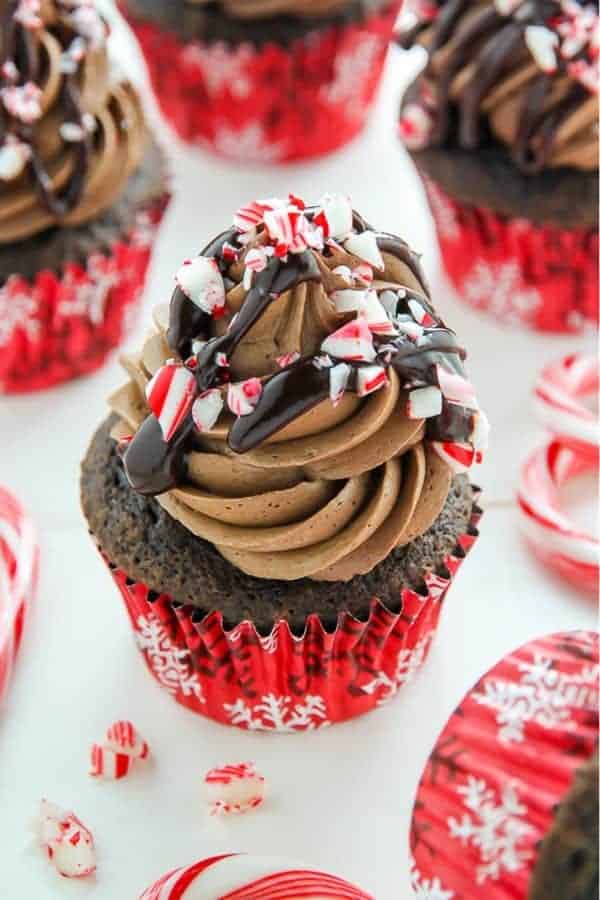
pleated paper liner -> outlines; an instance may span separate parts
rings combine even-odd
[[[127,11],[126,2],[120,6],[138,40],[147,64],[151,82],[162,113],[183,141],[201,144],[222,156],[242,162],[271,164],[293,161],[329,153],[350,141],[363,130],[377,93],[391,36],[402,0],[392,0],[382,11],[368,15],[362,22],[319,28],[288,44],[270,43],[260,46],[249,42],[233,45],[223,42],[179,41],[174,34]]]
[[[138,212],[133,228],[106,251],[91,254],[84,265],[73,262],[63,264],[59,275],[49,270],[40,271],[32,281],[14,273],[0,288],[0,393],[21,393],[43,389],[93,371],[102,365],[110,351],[120,344],[131,324],[143,289],[155,236],[168,201],[166,194],[160,201]]]
[[[475,309],[488,314],[506,324],[545,332],[576,333],[595,328],[598,322],[598,233],[596,229],[566,230],[551,225],[539,227],[524,219],[510,219],[486,209],[464,204],[450,196],[431,178],[421,173],[436,226],[442,259],[446,272],[462,299]]]
[[[592,755],[598,736],[599,636],[595,631],[558,633],[531,642],[505,657],[475,685],[449,719],[428,761],[417,792],[411,828],[411,851],[414,857],[413,888],[417,898],[432,896],[446,900],[469,900],[480,896],[488,900],[526,900],[530,878],[536,861],[538,844],[552,825],[554,808],[569,790],[575,771]]]
[[[0,487],[0,702],[4,698],[13,669],[21,638],[27,608],[34,594],[37,583],[38,563],[38,548],[32,523],[20,504],[5,488]]]
[[[219,722],[250,730],[292,732],[315,729],[361,715],[390,700],[416,673],[427,657],[437,626],[442,606],[455,574],[478,537],[477,525],[482,513],[475,501],[469,526],[441,567],[426,576],[424,592],[404,589],[400,613],[391,613],[378,598],[372,600],[369,620],[363,623],[345,611],[340,613],[335,631],[327,632],[316,614],[308,617],[305,633],[300,637],[294,635],[285,619],[278,622],[268,636],[260,636],[252,622],[246,621],[228,631],[218,610],[202,617],[191,605],[182,605],[134,580],[103,556],[123,597],[138,646],[152,675],[182,706]]]

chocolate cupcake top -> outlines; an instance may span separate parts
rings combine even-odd
[[[90,0],[1,0],[0,87],[0,243],[12,243],[58,224],[76,225],[89,220],[116,202],[128,178],[141,161],[146,135],[140,103],[131,85],[111,69],[107,52],[107,26]]]
[[[369,571],[391,552],[425,532],[443,508],[453,476],[481,458],[488,425],[463,370],[464,351],[431,305],[418,258],[401,239],[372,229],[343,196],[327,196],[310,209],[298,197],[252,203],[237,212],[233,226],[180,268],[170,306],[157,309],[154,328],[139,355],[124,360],[130,380],[110,401],[121,421],[114,435],[120,441],[125,471],[134,490],[156,496],[165,510],[193,533],[214,544],[225,558],[249,575],[279,579],[345,580]]]
[[[519,169],[534,174],[548,167],[571,167],[582,170],[594,170],[598,165],[598,108],[600,31],[597,0],[591,3],[563,0],[416,0],[400,31],[400,44],[406,48],[420,43],[428,52],[427,67],[407,96],[399,129],[408,147],[416,150],[453,140],[466,149],[476,149],[491,136],[506,145]]]

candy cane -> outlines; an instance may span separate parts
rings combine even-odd
[[[330,898],[334,900],[374,900],[370,895],[340,878],[272,858],[232,854],[213,858],[174,871],[165,876],[141,895],[140,900],[206,900],[211,897],[221,900],[296,900],[300,898]]]
[[[599,385],[598,361],[591,355],[573,354],[550,364],[544,368],[536,384],[534,392],[536,413],[542,424],[548,428],[552,434],[564,444],[583,454],[595,455],[600,444],[600,425],[596,415],[576,399],[597,392]]]
[[[572,522],[559,508],[559,490],[567,481],[580,474],[598,469],[598,450],[593,457],[588,451],[585,455],[555,439],[549,445],[534,452],[524,465],[518,497],[522,528],[527,539],[540,559],[580,589],[595,592],[598,588],[600,557],[600,543],[597,537],[575,526]]]

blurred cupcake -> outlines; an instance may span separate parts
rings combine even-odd
[[[318,207],[306,208],[299,197],[251,204],[235,213],[234,224],[179,270],[170,306],[156,309],[154,326],[140,354],[124,359],[129,382],[110,399],[111,415],[95,435],[82,468],[82,500],[89,527],[121,590],[146,661],[158,680],[181,702],[200,713],[247,728],[303,729],[361,714],[392,696],[415,672],[427,654],[447,588],[477,533],[477,494],[464,472],[480,458],[488,426],[463,371],[464,351],[432,307],[417,257],[399,237],[373,231],[342,196],[326,196]]]
[[[406,48],[419,44],[428,52],[427,66],[406,93],[401,112],[400,133],[423,178],[436,224],[444,266],[460,294],[475,308],[489,312],[503,321],[545,331],[575,332],[598,321],[598,128],[599,44],[598,3],[580,3],[573,0],[479,0],[475,2],[419,2],[401,28],[400,43]]]
[[[284,162],[322,155],[345,145],[363,129],[377,92],[391,35],[402,0],[122,0],[121,6],[140,43],[148,65],[151,80],[163,113],[183,140],[199,143],[226,157],[243,162]]]
[[[0,81],[0,391],[19,392],[43,388],[96,369],[119,341],[142,289],[156,227],[162,215],[167,197],[161,155],[147,134],[138,98],[129,82],[111,70],[107,52],[107,27],[92,4],[70,0],[12,0],[6,4],[2,25]]]
[[[414,859],[412,883],[416,896],[455,900],[481,896],[493,900],[596,900],[598,891],[598,715],[599,645],[596,631],[557,633],[531,642],[508,655],[481,678],[450,717],[429,758],[416,795],[411,830],[411,849]]]

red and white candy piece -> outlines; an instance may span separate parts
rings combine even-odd
[[[380,301],[376,291],[371,290],[365,293],[361,304],[360,313],[367,321],[370,331],[374,334],[389,336],[397,335],[397,331],[387,314],[383,305]]]
[[[367,289],[361,289],[355,290],[351,289],[343,289],[332,292],[331,297],[336,307],[336,311],[340,313],[353,312],[358,312],[363,306],[367,296]]]
[[[575,526],[568,516],[561,511],[559,491],[571,478],[584,473],[598,470],[598,454],[583,454],[554,440],[548,445],[534,452],[523,467],[518,497],[523,532],[538,557],[562,576],[580,589],[597,595],[600,566],[600,543],[597,536]]]
[[[30,146],[11,135],[7,135],[3,144],[0,148],[0,181],[10,181],[21,175],[31,156],[31,150]]]
[[[33,82],[28,82],[23,85],[11,85],[0,90],[0,97],[7,112],[24,124],[32,124],[39,119],[42,113],[42,90]]]
[[[245,381],[240,383],[233,383],[228,386],[227,403],[232,413],[236,416],[244,416],[252,413],[262,393],[262,384],[259,378],[250,378]]]
[[[384,387],[388,384],[387,374],[385,370],[382,366],[374,365],[372,366],[362,366],[357,369],[356,378],[356,392],[358,396],[363,397],[368,395]]]
[[[335,407],[340,401],[346,389],[349,379],[351,371],[350,366],[345,363],[340,363],[330,368],[329,372],[330,382],[330,400]]]
[[[180,365],[168,364],[161,367],[146,386],[146,396],[149,407],[158,420],[166,442],[170,441],[192,407],[196,393],[196,383],[194,375],[186,368]]]
[[[357,282],[367,287],[370,287],[374,279],[373,268],[366,263],[358,263],[352,270],[352,275]]]
[[[439,387],[447,400],[469,406],[476,405],[475,391],[473,385],[462,376],[448,371],[442,365],[437,365],[436,369]]]
[[[149,753],[149,747],[147,743],[137,731],[132,723],[128,721],[120,720],[111,725],[107,731],[105,743],[101,744],[93,744],[91,750],[91,761],[90,776],[118,780],[128,775],[135,761],[148,759]]]
[[[441,391],[436,386],[429,386],[411,390],[408,396],[407,413],[408,418],[413,419],[423,419],[432,417],[442,414],[443,399]]]
[[[344,245],[347,252],[357,257],[376,269],[382,272],[385,266],[382,255],[377,242],[376,234],[372,231],[365,231],[359,234],[353,234],[345,240]]]
[[[342,240],[348,236],[352,230],[353,224],[353,209],[349,198],[343,195],[337,194],[326,194],[321,198],[320,207],[314,218],[315,225],[321,226],[325,237],[337,240]]]
[[[456,474],[464,473],[472,466],[475,461],[480,461],[480,457],[474,447],[453,442],[432,442],[431,446],[440,457],[449,467]]]
[[[39,842],[46,852],[50,860],[61,875],[68,878],[79,878],[89,876],[96,871],[96,861],[94,843],[92,834],[72,812],[66,811],[46,800],[41,800],[39,816],[34,824],[35,831]]]
[[[346,324],[326,338],[320,346],[323,352],[336,358],[350,361],[371,362],[375,359],[376,352],[373,344],[372,335],[366,320],[361,316]]]
[[[545,73],[550,74],[556,72],[558,66],[557,53],[560,41],[557,33],[542,25],[528,25],[525,30],[525,42],[533,57],[538,67]]]
[[[105,745],[93,744],[91,749],[89,774],[93,777],[103,778],[109,780],[120,780],[128,775],[132,767],[135,758],[122,752],[116,752],[111,748]]]
[[[418,300],[411,298],[408,302],[408,307],[416,322],[423,327],[430,327],[435,325],[435,320]]]
[[[140,900],[244,900],[324,900],[375,900],[372,896],[341,878],[283,859],[232,854],[225,854],[201,861],[190,866],[177,869],[164,876],[142,894]]]
[[[586,407],[578,398],[598,392],[599,376],[597,361],[593,355],[572,354],[547,365],[543,370],[535,386],[534,395],[535,408],[537,416],[544,426],[565,445],[577,450],[581,453],[595,455],[600,444],[600,425],[596,414]]]
[[[219,318],[224,314],[226,301],[224,281],[215,259],[199,256],[185,261],[175,276],[176,283],[183,292],[195,305],[214,318]]]
[[[204,781],[206,794],[208,799],[211,815],[243,814],[261,805],[264,801],[266,782],[264,776],[257,771],[255,764],[250,762],[233,765],[227,765],[210,770],[205,776]]]
[[[109,727],[106,734],[105,746],[111,749],[115,752],[124,754],[133,758],[142,760],[148,758],[150,753],[148,744],[130,721],[123,720],[119,720]]]
[[[270,204],[262,202],[254,201],[239,209],[234,216],[233,221],[234,227],[239,231],[243,233],[251,231],[263,222],[264,215],[267,210],[271,208]]]
[[[420,150],[427,146],[433,130],[433,118],[425,106],[420,103],[411,102],[406,104],[403,108],[398,125],[399,134],[402,141],[409,150]]]
[[[220,390],[214,388],[206,391],[199,395],[192,404],[192,415],[195,427],[201,434],[210,431],[216,424],[224,405],[223,398]]]

